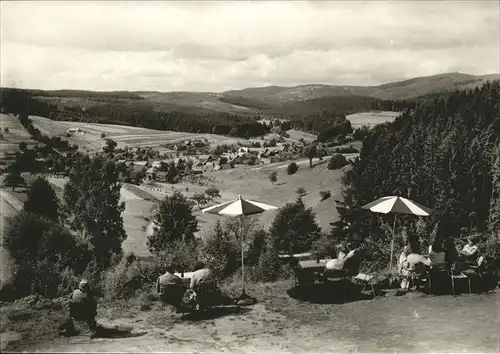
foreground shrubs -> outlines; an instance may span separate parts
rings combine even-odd
[[[341,154],[335,154],[335,155],[331,157],[328,163],[328,169],[331,170],[336,170],[340,169],[348,164],[348,162],[346,158]]]

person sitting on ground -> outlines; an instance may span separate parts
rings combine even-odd
[[[157,291],[160,295],[161,300],[168,304],[173,305],[176,309],[178,313],[180,310],[181,301],[185,291],[185,287],[182,281],[179,277],[175,275],[173,271],[173,267],[169,265],[166,272],[162,275],[157,278],[156,287]]]
[[[97,303],[91,291],[90,286],[87,280],[83,279],[79,284],[79,288],[74,290],[70,297],[69,305],[70,311],[70,315],[73,320],[79,321],[83,321],[87,324],[89,328],[91,333],[91,337],[95,335],[96,331],[97,324],[95,319],[97,315]]]
[[[477,247],[476,243],[476,238],[471,236],[467,238],[467,244],[463,246],[462,250],[459,251],[460,259],[460,260],[465,261],[467,261],[475,263],[477,256],[478,247]]]
[[[431,251],[429,254],[429,258],[432,263],[433,266],[441,267],[445,265],[446,263],[446,256],[442,242],[436,240],[433,244],[432,247]]]

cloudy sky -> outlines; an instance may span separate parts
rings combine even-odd
[[[281,85],[287,86],[310,83],[364,85],[373,85],[420,76],[456,71],[473,74],[500,73],[500,26],[499,4],[497,0],[427,2],[423,1],[345,1],[275,1],[166,2],[73,1],[1,2],[1,86],[52,89],[193,91],[221,91],[252,86]]]

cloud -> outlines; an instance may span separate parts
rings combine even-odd
[[[429,75],[452,70],[478,74],[500,71],[499,39],[499,6],[496,1],[456,2],[320,2],[100,2],[41,1],[37,2],[1,2],[1,85],[22,82],[23,87],[48,88],[73,88],[111,90],[191,90],[214,91],[268,84],[290,85],[312,83],[343,84],[376,84],[422,75]]]

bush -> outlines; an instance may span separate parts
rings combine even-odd
[[[336,170],[340,169],[346,165],[348,164],[348,162],[346,158],[343,155],[339,154],[335,154],[335,155],[331,157],[328,163],[328,169],[331,170]]]
[[[218,220],[211,234],[205,241],[203,249],[203,254],[207,263],[213,272],[216,278],[222,279],[234,272],[237,268],[237,263],[238,247],[232,241],[229,231],[224,229],[220,221]]]
[[[298,165],[294,162],[293,162],[288,165],[287,170],[288,175],[292,175],[296,173],[298,170]]]
[[[313,243],[312,248],[312,252],[317,255],[321,257],[327,257],[336,258],[337,251],[336,249],[337,243],[335,239],[331,235],[323,234],[320,238]]]
[[[266,242],[258,261],[257,265],[249,269],[249,272],[253,280],[261,282],[271,282],[276,280],[289,278],[292,273],[291,267],[287,264],[283,264],[282,260],[279,257],[278,251],[272,244],[272,240],[267,237]]]
[[[157,257],[152,260],[136,260],[130,261],[126,259],[122,259],[115,267],[105,272],[103,276],[103,289],[106,300],[128,299],[134,297],[137,293],[149,290],[152,292],[155,288],[157,278],[166,271],[167,265],[166,260],[160,257]]]
[[[331,192],[327,190],[323,191],[321,191],[319,192],[321,197],[321,201],[323,201],[331,197]]]
[[[336,147],[335,150],[336,153],[355,153],[360,152],[357,149],[351,146],[342,146],[340,147]]]

